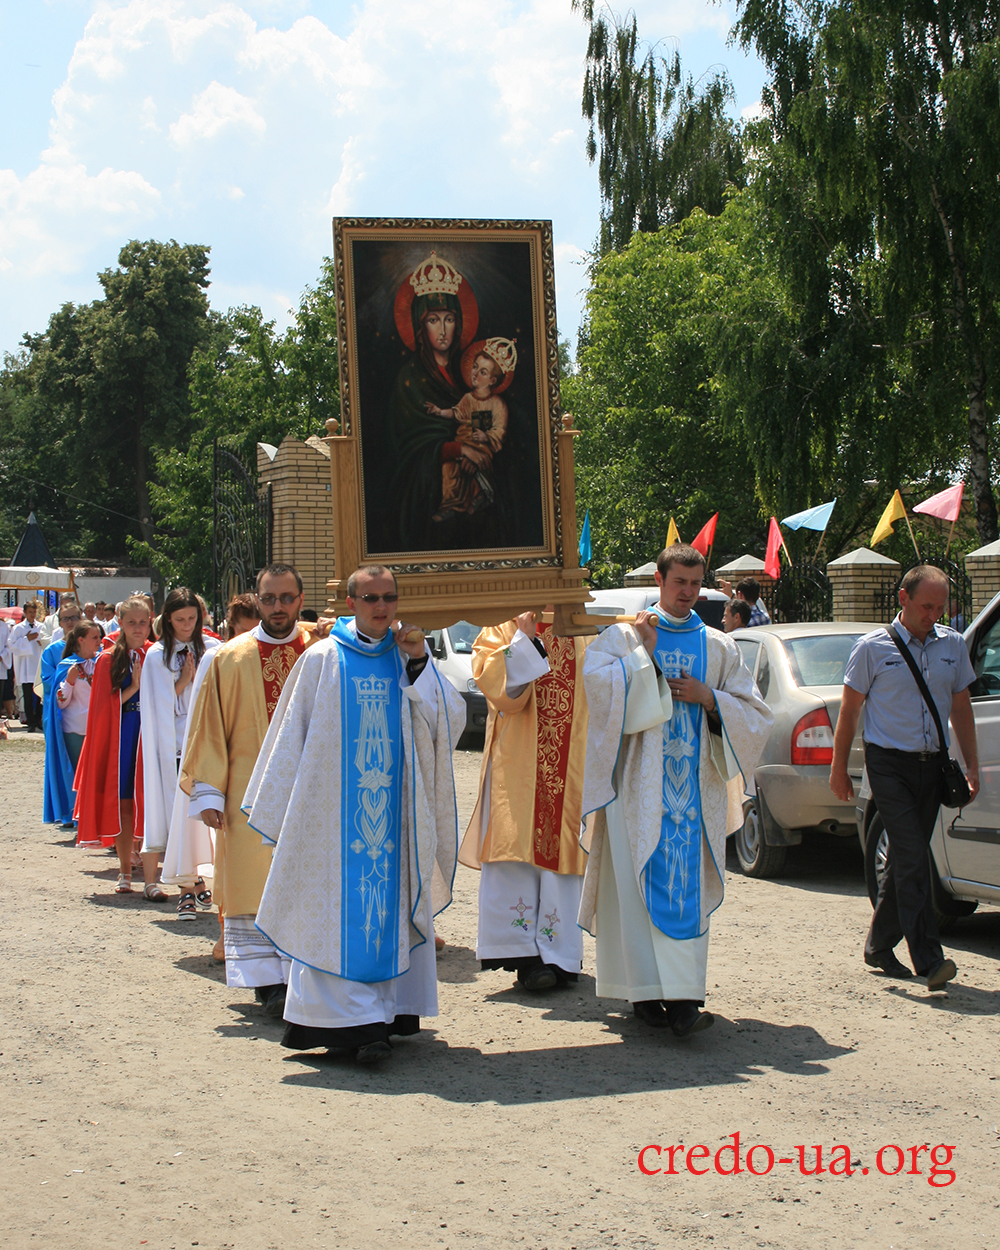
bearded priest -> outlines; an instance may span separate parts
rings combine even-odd
[[[589,851],[579,922],[596,936],[597,996],[631,1000],[635,1015],[650,1027],[669,1028],[680,1038],[711,1026],[714,1016],[699,1010],[705,1002],[710,916],[723,900],[726,836],[742,823],[742,796],[769,735],[773,715],[761,697],[733,639],[704,625],[694,610],[705,572],[705,558],[693,547],[676,544],[658,555],[656,578],[661,598],[652,611],[639,613],[634,626],[612,625],[587,649],[583,674],[590,714],[583,811],[589,813],[585,843]]]
[[[258,930],[292,961],[284,1010],[288,1025],[281,1044],[295,1051],[317,1047],[353,1050],[361,1063],[377,1062],[392,1055],[391,1036],[417,1034],[420,1017],[438,1014],[433,917],[450,903],[457,853],[457,817],[451,755],[465,724],[465,705],[448,681],[442,681],[421,631],[393,621],[398,594],[394,575],[380,564],[358,569],[347,581],[347,606],[356,615],[339,618],[329,637],[309,648],[290,675],[246,792],[244,808],[252,828],[274,847],[273,860],[257,916]]]
[[[188,814],[216,830],[214,894],[222,916],[227,985],[254,989],[267,1014],[281,1018],[288,964],[256,928],[254,921],[271,862],[271,851],[249,827],[240,806],[269,725],[273,720],[285,681],[313,636],[296,621],[303,599],[301,578],[290,565],[272,564],[257,576],[256,599],[261,621],[252,629],[217,650],[192,707],[180,779],[181,789],[190,796]]]

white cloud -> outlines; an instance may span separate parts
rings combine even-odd
[[[200,140],[213,139],[225,130],[244,126],[261,136],[267,129],[267,122],[257,111],[252,101],[232,88],[213,81],[195,99],[191,110],[169,126],[170,137],[178,147],[185,147]]]

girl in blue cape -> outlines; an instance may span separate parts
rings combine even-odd
[[[101,644],[101,630],[94,622],[85,621],[73,628],[65,641],[60,658],[59,644],[51,644],[42,655],[41,676],[45,688],[44,721],[46,743],[43,800],[43,821],[72,827],[75,800],[74,777],[83,741],[89,700],[90,680]]]

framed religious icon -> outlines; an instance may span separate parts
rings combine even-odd
[[[501,620],[519,594],[536,603],[581,603],[583,572],[577,568],[575,516],[564,506],[573,499],[571,440],[561,434],[552,237],[550,222],[336,219],[334,223],[342,413],[341,425],[331,441],[335,518],[336,569],[331,607],[339,611],[345,577],[361,563],[382,563],[392,568],[400,582],[401,598],[423,610],[423,621],[442,621],[467,599],[469,611]],[[497,603],[485,608],[483,595]]]

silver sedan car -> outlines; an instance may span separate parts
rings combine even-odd
[[[855,803],[838,801],[828,786],[834,734],[841,704],[844,673],[855,640],[879,626],[873,623],[822,622],[762,626],[737,630],[733,635],[764,699],[774,712],[773,728],[752,780],[748,778],[748,797],[744,806],[744,826],[734,834],[735,848],[743,873],[756,877],[776,876],[783,868],[788,847],[802,842],[803,831],[818,830],[844,837],[856,835]],[[849,757],[849,770],[857,789],[864,768],[860,726]]]

